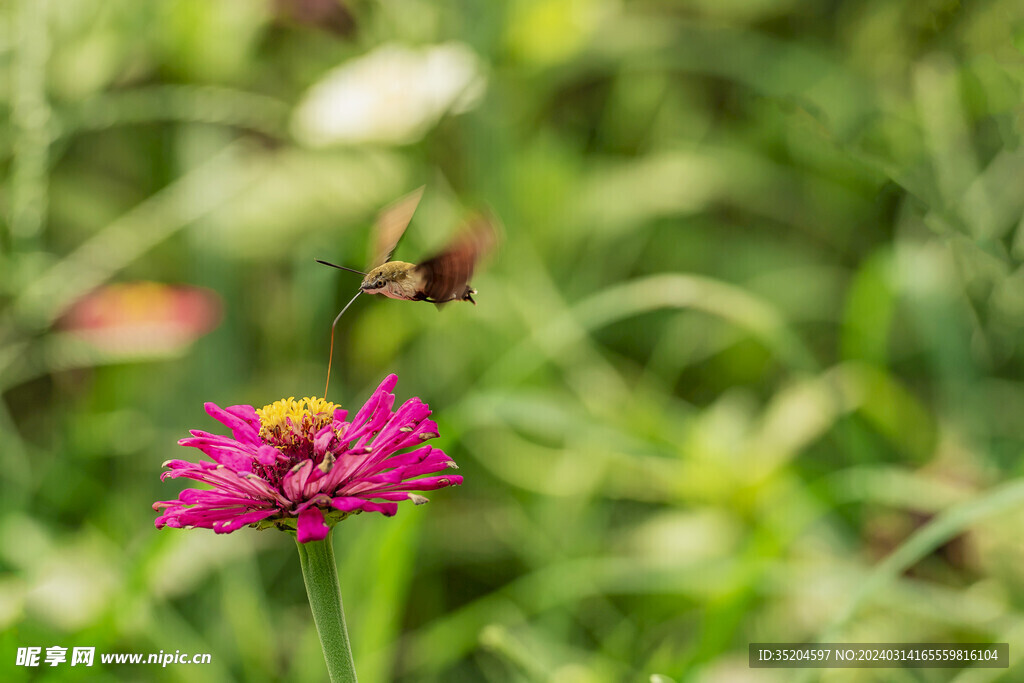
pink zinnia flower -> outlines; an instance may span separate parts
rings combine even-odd
[[[300,543],[326,538],[330,525],[354,513],[371,510],[390,516],[397,512],[397,501],[410,500],[419,505],[428,499],[415,493],[463,483],[461,475],[423,476],[457,466],[442,450],[421,443],[439,435],[428,405],[414,397],[392,412],[396,375],[388,375],[351,422],[346,422],[347,412],[321,398],[283,399],[257,410],[247,404],[223,409],[210,402],[204,405],[209,414],[232,430],[232,438],[192,429],[192,438],[181,439],[178,444],[198,448],[214,461],[168,460],[162,478],[186,477],[211,485],[213,489],[185,489],[177,500],[156,502],[153,509],[165,511],[154,521],[157,527],[202,527],[226,534],[247,525],[295,529]]]

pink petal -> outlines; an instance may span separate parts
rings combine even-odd
[[[392,502],[386,503],[377,503],[358,497],[337,497],[332,500],[331,504],[335,509],[348,512],[357,510],[368,511],[375,511],[380,512],[386,516],[393,516],[397,511],[397,504]]]
[[[231,517],[214,522],[211,528],[217,533],[228,533],[271,516],[278,511],[272,509],[270,510],[256,510],[242,514],[232,514]]]
[[[298,502],[307,500],[314,496],[321,491],[321,483],[325,476],[325,472],[320,468],[316,466],[312,460],[305,460],[310,465],[307,467],[303,467],[302,471],[295,474],[290,472],[285,478],[296,477],[295,481],[290,485],[298,487],[297,497],[291,500]],[[282,487],[286,483],[282,481]]]
[[[278,449],[268,445],[261,445],[256,453],[256,459],[262,466],[269,467],[275,465],[277,461],[287,459]]]
[[[332,442],[336,441],[333,424],[328,424],[318,431],[314,438],[313,444],[314,448],[314,454],[319,460],[329,451]]]
[[[235,440],[254,445],[261,443],[259,439],[259,422],[253,406],[232,406],[224,410],[212,402],[206,402],[204,407],[209,415],[231,429]]]
[[[281,489],[287,499],[293,502],[300,502],[306,498],[304,491],[308,477],[314,467],[312,460],[304,460],[295,466],[283,477]]]
[[[217,463],[236,471],[251,471],[253,458],[250,447],[240,448],[240,443],[226,437],[194,437],[179,440],[179,445],[199,449]]]
[[[309,507],[298,515],[297,522],[297,538],[299,542],[303,543],[322,540],[327,537],[330,527],[325,523],[322,511],[317,507]]]
[[[361,480],[345,490],[344,493],[370,497],[375,497],[377,493],[388,491],[428,491],[462,484],[463,477],[456,475],[445,475],[436,477],[427,477],[420,479],[407,480],[394,484],[379,485]]]
[[[346,441],[358,440],[370,435],[374,431],[379,430],[391,416],[391,408],[394,402],[394,396],[391,392],[397,381],[397,375],[391,374],[384,380],[371,397],[358,412],[345,436]]]

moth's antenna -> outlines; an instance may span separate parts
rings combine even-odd
[[[343,308],[335,318],[331,328],[331,336],[330,343],[329,360],[327,372],[327,380],[325,386],[324,399],[326,399],[329,386],[331,368],[333,357],[333,350],[335,329],[338,322],[342,316],[351,305],[362,292],[362,290],[358,290],[355,295]]]
[[[367,274],[361,271],[332,263],[319,259],[315,259],[318,263],[332,267],[338,269],[365,276]]]

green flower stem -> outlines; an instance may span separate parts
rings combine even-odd
[[[357,681],[344,614],[330,533],[325,540],[305,543],[297,543],[303,576],[312,612],[320,639],[330,679],[334,683],[353,683]]]

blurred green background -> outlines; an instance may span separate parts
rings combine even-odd
[[[805,671],[801,680],[986,681],[1024,678],[1024,339],[1024,147],[1024,6],[1019,1],[601,0],[273,0],[10,0],[0,5],[0,393],[0,635],[3,680],[311,681],[326,677],[291,538],[275,532],[155,531],[151,502],[175,497],[182,484],[158,481],[163,460],[199,456],[175,445],[188,429],[224,430],[203,412],[203,402],[265,404],[282,397],[322,394],[330,323],[359,278],[315,265],[314,257],[362,268],[375,211],[421,183],[428,190],[396,257],[417,261],[446,241],[469,210],[489,206],[504,223],[504,244],[474,278],[479,306],[435,307],[363,296],[340,323],[330,399],[357,407],[388,372],[399,374],[398,400],[419,395],[435,409],[443,448],[459,462],[466,483],[387,519],[369,513],[344,522],[333,535],[360,680],[373,681],[790,681],[800,672],[747,669],[749,641],[1010,641],[1011,669]],[[211,666],[15,668],[17,647],[94,645],[98,652],[210,652]]]

